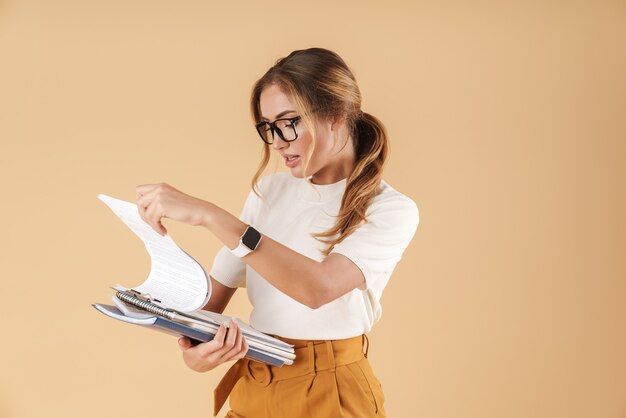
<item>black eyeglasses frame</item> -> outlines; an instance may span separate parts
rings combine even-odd
[[[274,132],[277,132],[282,141],[291,142],[295,141],[298,137],[298,133],[296,128],[295,123],[301,120],[301,116],[298,116],[290,118],[283,118],[277,119],[273,122],[264,121],[257,124],[255,126],[256,129],[263,142],[269,145],[273,144],[274,140]],[[289,140],[285,139],[283,132],[276,125],[276,123],[281,121],[289,121],[290,125],[294,132],[295,138]],[[270,142],[267,141],[261,129],[263,127],[267,125],[269,125],[272,133],[272,141]]]

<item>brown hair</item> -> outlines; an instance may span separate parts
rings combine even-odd
[[[276,85],[292,98],[297,106],[303,121],[311,133],[313,145],[306,156],[305,163],[309,160],[315,146],[314,116],[327,120],[335,120],[344,118],[352,135],[356,158],[356,166],[348,178],[336,224],[330,230],[314,235],[329,245],[323,254],[328,255],[334,247],[366,220],[365,213],[368,205],[379,190],[383,166],[388,154],[388,144],[386,131],[382,122],[373,116],[361,111],[361,95],[353,74],[341,57],[332,51],[321,48],[312,48],[303,50],[297,50],[278,60],[254,85],[251,97],[251,112],[255,123],[261,122],[260,99],[262,90],[271,85]],[[259,196],[258,181],[270,160],[270,146],[264,143],[263,158],[257,171],[252,180],[253,189]]]

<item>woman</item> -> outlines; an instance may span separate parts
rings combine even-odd
[[[236,324],[220,329],[213,341],[193,346],[186,337],[179,340],[185,363],[193,370],[205,372],[227,361],[237,360],[216,389],[215,415],[230,393],[230,410],[226,417],[385,417],[382,388],[369,365],[364,347],[365,335],[381,315],[380,296],[394,268],[416,231],[419,215],[414,202],[381,180],[383,166],[388,152],[387,135],[379,119],[361,111],[361,96],[353,74],[337,54],[321,47],[295,51],[278,61],[253,87],[251,108],[257,131],[264,144],[262,164],[253,179],[253,186],[239,218],[209,202],[185,194],[166,184],[149,184],[136,187],[140,215],[161,234],[167,233],[160,221],[163,217],[206,227],[225,244],[217,254],[210,274],[213,291],[205,309],[222,313],[237,288],[245,286],[254,308],[249,321],[254,328],[295,345],[296,359],[293,365],[276,368],[245,359],[247,344]],[[282,157],[290,172],[260,177],[269,160],[272,150]]]

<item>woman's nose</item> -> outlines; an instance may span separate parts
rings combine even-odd
[[[285,141],[277,134],[275,134],[273,140],[272,147],[277,150],[280,150],[289,146],[289,143]]]

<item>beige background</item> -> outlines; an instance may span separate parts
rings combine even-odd
[[[66,1],[42,2],[0,0],[0,92],[1,272],[0,417],[207,417],[212,409],[212,390],[225,368],[203,375],[185,368],[175,339],[104,319],[89,304],[107,301],[110,284],[136,285],[145,279],[150,265],[142,245],[95,196],[101,192],[132,201],[137,184],[164,182],[239,213],[262,149],[252,127],[247,104],[251,85],[276,59],[296,49],[319,45],[339,52],[355,72],[364,96],[364,110],[381,118],[390,130],[392,151],[385,179],[417,202],[422,219],[418,231],[383,295],[384,316],[371,334],[371,360],[385,388],[389,417],[466,418],[626,418],[626,164],[626,6],[624,1],[502,2],[362,2]],[[165,221],[173,237],[208,269],[220,244],[208,231]],[[239,292],[227,312],[246,319],[250,309],[245,293]]]

